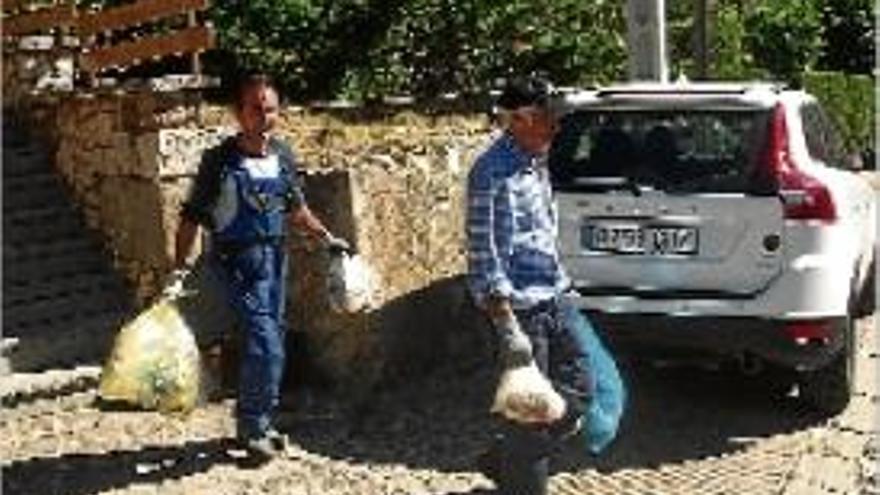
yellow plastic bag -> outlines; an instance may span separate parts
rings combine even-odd
[[[190,413],[195,407],[199,398],[201,382],[201,365],[199,351],[194,335],[184,319],[177,300],[164,297],[122,328],[116,338],[112,352],[102,371],[99,392],[101,398],[110,401],[119,401],[166,413]]]

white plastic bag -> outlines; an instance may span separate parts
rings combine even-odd
[[[499,413],[510,420],[525,423],[548,422],[561,418],[564,414],[566,406],[564,400],[553,387],[549,380],[542,374],[533,360],[528,365],[509,368],[502,372],[491,411],[495,413]]]
[[[353,313],[367,309],[372,306],[372,297],[374,281],[373,275],[371,270],[359,255],[350,255],[344,252],[331,255],[326,281],[329,303],[332,309],[337,312]]]
[[[551,422],[562,417],[565,411],[565,402],[537,366],[533,357],[533,348],[529,338],[523,331],[514,315],[510,314],[505,318],[493,324],[499,341],[501,360],[505,369],[500,376],[491,412],[500,414],[513,421],[528,423],[539,422]]]

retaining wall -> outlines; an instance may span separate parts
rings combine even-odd
[[[318,112],[290,107],[284,111],[279,132],[298,150],[308,202],[330,229],[350,240],[378,275],[373,309],[350,316],[330,312],[323,289],[326,258],[297,235],[291,236],[292,269],[289,312],[291,328],[306,336],[308,355],[323,375],[363,390],[362,384],[389,380],[454,359],[461,364],[481,348],[480,318],[471,306],[460,277],[465,269],[463,204],[466,175],[476,153],[485,145],[489,131],[483,116],[427,116],[409,112]],[[179,207],[191,184],[203,150],[217,143],[235,128],[223,109],[203,107],[193,92],[109,91],[86,93],[44,95],[17,102],[17,114],[26,113],[53,143],[57,167],[76,196],[89,224],[102,232],[117,267],[131,283],[141,305],[154,297],[171,265]]]

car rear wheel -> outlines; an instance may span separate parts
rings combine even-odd
[[[873,314],[876,308],[876,301],[875,286],[876,282],[875,263],[872,259],[867,276],[860,289],[858,299],[856,303],[855,316],[860,318]]]
[[[839,355],[828,365],[819,369],[802,373],[798,381],[800,396],[803,400],[813,406],[821,412],[832,415],[840,413],[848,405],[853,389],[855,374],[855,337],[854,320],[849,315],[844,321],[844,346]]]
[[[778,366],[768,365],[762,373],[757,377],[759,381],[759,385],[771,397],[775,399],[783,398],[787,396],[797,382],[797,374],[789,368]]]

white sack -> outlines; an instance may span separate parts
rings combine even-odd
[[[566,406],[564,400],[553,387],[549,380],[542,374],[533,360],[528,365],[509,368],[502,372],[491,411],[495,413],[499,413],[510,420],[525,423],[545,422],[547,418],[558,419],[564,415]]]
[[[352,313],[371,308],[374,283],[374,277],[372,271],[359,255],[352,256],[343,252],[331,255],[327,276],[327,289],[330,307],[335,311],[340,312]]]

